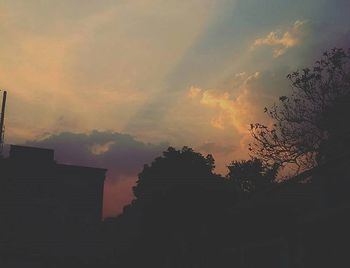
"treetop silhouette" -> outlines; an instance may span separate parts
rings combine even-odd
[[[253,193],[264,189],[274,183],[278,172],[278,165],[274,165],[273,167],[269,167],[264,165],[262,160],[255,158],[248,160],[236,161],[232,161],[228,166],[229,172],[226,177],[230,182],[234,183],[236,189],[238,193],[242,196],[248,195]]]
[[[170,146],[163,154],[163,155],[157,158],[149,165],[145,165],[143,171],[139,174],[139,178],[136,185],[133,189],[135,197],[139,199],[148,199],[155,196],[164,195],[169,191],[174,189],[176,187],[202,184],[208,182],[213,182],[218,181],[219,176],[214,173],[215,163],[214,158],[210,154],[204,157],[202,154],[195,152],[190,148],[184,146],[181,150],[177,150]]]

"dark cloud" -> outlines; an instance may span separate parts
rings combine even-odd
[[[67,132],[51,135],[43,139],[25,142],[27,145],[54,149],[56,160],[63,163],[107,168],[109,170],[108,175],[109,179],[115,180],[121,177],[126,177],[135,176],[142,170],[143,165],[150,162],[163,151],[167,148],[168,144],[166,143],[155,144],[145,143],[137,140],[131,135],[108,131],[94,131],[90,133],[75,133]]]

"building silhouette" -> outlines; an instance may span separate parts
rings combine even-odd
[[[93,232],[102,219],[103,191],[106,169],[61,164],[54,161],[54,150],[15,145],[11,145],[9,157],[0,159],[0,236],[0,246],[2,251],[7,257],[20,258],[31,258],[35,255],[41,256],[66,256],[71,255],[78,256],[87,250],[82,246],[93,239]]]

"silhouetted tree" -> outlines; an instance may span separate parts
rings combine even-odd
[[[210,154],[205,157],[199,153],[195,152],[190,148],[184,147],[180,150],[169,147],[167,151],[163,152],[163,155],[157,158],[149,165],[145,165],[142,172],[139,174],[139,178],[136,185],[133,189],[134,194],[138,201],[149,201],[156,198],[164,196],[168,193],[176,188],[184,187],[197,186],[204,183],[211,182],[218,182],[220,177],[213,173],[215,166],[215,162],[213,158]]]
[[[211,155],[204,156],[187,147],[177,150],[171,147],[149,165],[145,165],[133,190],[136,198],[124,211],[121,219],[129,226],[134,226],[130,231],[134,236],[129,249],[122,258],[125,258],[126,262],[134,262],[135,266],[142,265],[149,267],[182,267],[186,266],[193,267],[205,267],[206,257],[212,257],[214,251],[220,244],[220,238],[225,237],[221,232],[225,223],[225,211],[234,201],[235,196],[228,183],[220,176],[214,173],[215,162]],[[138,258],[132,259],[131,255]]]
[[[253,154],[268,164],[277,163],[281,165],[293,164],[300,168],[305,169],[313,167],[346,152],[350,144],[350,125],[346,119],[350,111],[350,51],[335,48],[328,52],[324,53],[321,60],[317,61],[311,69],[307,68],[292,73],[287,76],[291,83],[292,91],[291,96],[283,96],[279,98],[279,105],[275,104],[269,109],[265,108],[265,111],[273,121],[272,128],[258,123],[251,125],[251,131],[254,141],[249,148]]]
[[[228,180],[234,184],[237,191],[241,196],[245,196],[264,189],[274,183],[278,172],[278,165],[273,165],[272,167],[268,167],[263,164],[262,160],[255,158],[249,159],[251,160],[235,161],[231,162],[229,166],[228,165],[229,172],[226,176]]]

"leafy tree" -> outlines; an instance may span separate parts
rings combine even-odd
[[[229,172],[226,177],[229,181],[233,182],[239,194],[244,196],[258,191],[263,189],[274,183],[277,175],[278,169],[277,164],[272,167],[266,167],[260,159],[254,158],[253,159],[240,161],[234,161],[228,166]]]
[[[176,262],[178,267],[186,265],[193,267],[201,267],[205,265],[197,262],[201,261],[199,257],[207,250],[210,255],[218,245],[218,237],[225,237],[222,230],[227,221],[227,207],[233,204],[235,196],[230,190],[229,186],[222,177],[214,173],[214,158],[210,155],[204,156],[187,147],[177,150],[170,147],[161,156],[157,158],[149,165],[145,165],[133,190],[136,198],[123,213],[123,220],[129,226],[133,226],[131,233],[135,237],[128,241],[130,248],[125,255],[140,256],[134,260],[137,264],[131,267],[142,265],[149,267],[169,267],[163,262]],[[130,258],[126,258],[126,263],[130,262]]]
[[[214,158],[210,154],[205,157],[199,153],[195,152],[190,148],[184,147],[180,150],[169,147],[167,151],[163,152],[163,155],[157,158],[149,165],[145,165],[143,171],[139,174],[139,178],[136,186],[132,189],[137,200],[149,200],[157,197],[164,196],[175,188],[203,185],[203,183],[219,181],[219,176],[213,173],[215,166]]]
[[[279,98],[279,105],[275,104],[269,109],[265,108],[265,112],[272,120],[273,125],[269,127],[260,123],[252,124],[250,131],[255,141],[248,147],[252,154],[260,158],[267,164],[277,163],[281,165],[292,164],[297,166],[298,170],[311,168],[343,154],[349,149],[350,141],[350,125],[346,119],[350,111],[350,51],[334,48],[329,52],[325,52],[320,60],[316,62],[311,69],[307,68],[292,73],[287,76],[291,83],[292,91],[290,96],[283,96]]]
[[[133,190],[136,199],[128,206],[124,210],[124,214],[137,214],[142,215],[148,218],[152,221],[157,218],[164,220],[164,217],[173,222],[164,224],[169,226],[178,222],[178,226],[186,228],[192,224],[193,228],[202,219],[211,214],[219,214],[223,215],[223,211],[234,203],[236,195],[232,186],[227,183],[223,177],[214,173],[215,163],[214,159],[211,154],[204,156],[188,147],[183,147],[180,151],[170,147],[159,157],[158,157],[149,165],[145,165]]]

